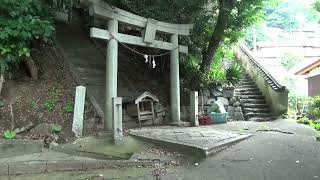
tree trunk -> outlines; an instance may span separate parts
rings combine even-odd
[[[213,33],[211,36],[209,43],[209,44],[205,50],[202,52],[205,52],[205,54],[203,54],[203,59],[200,68],[201,72],[207,71],[211,65],[213,61],[213,58],[216,52],[216,51],[220,44],[224,39],[224,35],[223,35],[225,27],[224,17],[224,13],[220,12],[218,16],[217,22]]]
[[[3,87],[3,83],[5,82],[4,75],[2,72],[0,75],[0,96],[1,98],[1,94]]]
[[[32,58],[28,58],[30,59],[25,59],[25,62],[30,75],[33,80],[37,80],[38,78],[38,69],[36,64]]]

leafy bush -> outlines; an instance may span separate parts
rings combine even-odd
[[[280,57],[281,64],[288,70],[292,69],[295,65],[302,61],[303,61],[303,57],[300,57],[293,54],[287,53],[286,53]]]
[[[235,85],[238,83],[239,83],[241,77],[242,71],[242,67],[239,63],[235,63],[229,67],[226,71],[226,76],[227,84],[234,86]]]
[[[4,73],[12,68],[14,68],[17,63],[24,58],[30,57],[30,50],[32,42],[38,41],[42,41],[47,42],[54,30],[54,28],[49,18],[51,17],[49,9],[46,5],[43,0],[1,0],[0,3],[0,73]]]
[[[73,113],[74,109],[73,103],[69,102],[65,105],[64,110],[64,112],[67,113]]]
[[[308,125],[309,123],[310,125],[310,120],[308,118],[304,117],[300,118],[298,118],[297,121],[299,123]]]
[[[61,132],[62,130],[62,126],[58,124],[53,124],[52,127],[52,132],[57,133]]]
[[[315,117],[313,118],[320,119],[320,96],[315,96],[312,100],[312,104],[310,108],[309,113],[312,117],[313,116]]]
[[[7,139],[14,139],[16,136],[16,132],[13,130],[8,130],[4,132],[4,137]]]
[[[56,101],[53,99],[49,99],[45,101],[44,106],[44,107],[47,111],[52,112],[54,109],[56,105]]]

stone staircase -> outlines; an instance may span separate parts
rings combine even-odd
[[[269,106],[265,100],[265,98],[255,83],[249,75],[245,74],[241,77],[240,82],[235,90],[235,96],[239,101],[241,105],[244,115],[245,119],[249,121],[269,121],[274,120],[274,118],[271,113],[270,107]]]
[[[56,27],[56,31],[55,40],[57,45],[62,52],[73,74],[77,80],[79,84],[87,87],[87,93],[97,112],[97,114],[102,118],[104,114],[105,92],[105,74],[106,64],[105,55],[89,37],[89,32],[86,32],[82,26],[83,23],[80,17],[75,16],[75,20],[71,23],[67,24],[62,23],[58,23]],[[124,77],[123,79],[124,74],[119,73],[118,78],[118,97],[124,97],[129,96],[131,91],[136,91],[130,87]]]

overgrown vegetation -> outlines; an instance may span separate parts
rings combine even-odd
[[[50,37],[54,30],[54,26],[51,22],[51,16],[50,11],[48,7],[43,0],[39,0],[0,0],[0,69],[1,79],[3,79],[5,73],[11,73],[17,68],[20,61],[25,60],[27,61],[30,60],[31,52],[32,47],[49,41]],[[0,87],[2,87],[2,83],[1,82]]]

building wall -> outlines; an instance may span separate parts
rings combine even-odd
[[[313,96],[320,95],[320,73],[319,75],[311,77],[308,78],[308,94],[309,96]]]

